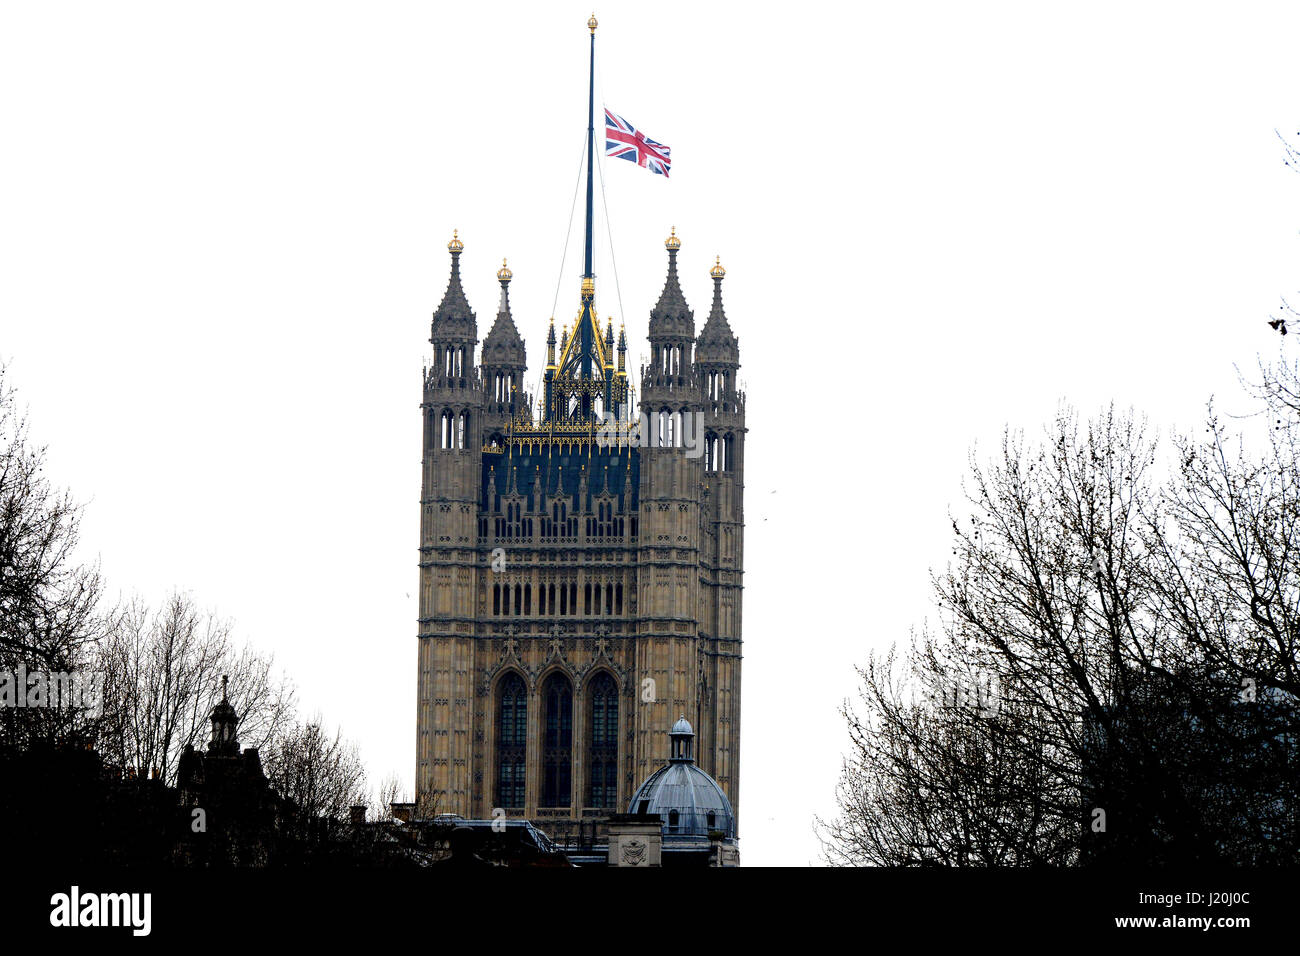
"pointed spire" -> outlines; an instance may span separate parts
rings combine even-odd
[[[712,362],[728,364],[739,364],[738,340],[732,331],[726,318],[722,300],[722,282],[727,271],[720,265],[720,257],[716,258],[714,267],[709,270],[714,283],[714,293],[711,311],[698,337],[695,359],[697,363],[707,363]]]
[[[486,367],[523,367],[526,363],[525,343],[513,321],[509,306],[508,289],[513,275],[503,257],[502,267],[496,274],[501,287],[498,313],[495,322],[483,342],[481,364]]]
[[[682,336],[694,334],[693,315],[682,292],[677,271],[677,254],[681,245],[673,227],[672,233],[665,243],[668,254],[668,270],[664,288],[657,303],[651,312],[649,334],[651,338],[662,336]]]
[[[452,240],[447,244],[451,258],[451,269],[449,281],[441,303],[433,314],[431,329],[431,342],[441,338],[456,337],[467,337],[476,338],[476,317],[469,304],[461,283],[459,259],[464,247],[458,236],[458,230],[454,230]]]

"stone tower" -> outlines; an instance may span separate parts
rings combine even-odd
[[[520,389],[527,369],[524,346],[508,307],[509,269],[500,269],[501,303],[478,365],[471,364],[477,328],[460,283],[461,240],[451,240],[451,278],[432,325],[433,363],[424,374],[418,661],[417,800],[423,811],[487,818],[498,808],[562,836],[570,826],[622,811],[639,783],[669,758],[663,729],[678,713],[690,714],[698,731],[698,764],[717,779],[738,811],[743,543],[744,394],[738,389],[739,347],[722,307],[722,266],[713,266],[713,308],[698,335],[677,274],[680,239],[669,237],[666,286],[650,318],[650,362],[641,370],[640,415],[633,419],[625,334],[595,321],[594,283],[585,282],[577,318],[558,340],[550,324],[541,402]]]
[[[665,287],[649,318],[650,363],[641,369],[639,410],[626,364],[626,333],[597,318],[592,251],[593,80],[589,93],[586,241],[583,279],[573,327],[549,324],[540,396],[523,391],[527,355],[508,302],[512,273],[502,262],[498,313],[475,365],[476,321],[460,282],[462,242],[453,236],[449,285],[431,323],[432,364],[424,372],[418,654],[416,814],[527,817],[558,839],[625,810],[638,785],[670,757],[663,728],[688,713],[698,729],[697,764],[716,779],[738,814],[743,544],[744,393],[738,389],[739,347],[722,308],[722,265],[714,264],[713,308],[698,335],[678,277],[679,238],[670,235]],[[591,19],[593,69],[596,21]]]

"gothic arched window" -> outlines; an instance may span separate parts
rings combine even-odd
[[[572,795],[571,779],[572,769],[572,722],[573,700],[572,685],[563,674],[555,673],[543,685],[542,797],[539,806],[551,808],[566,808],[571,805]]]
[[[448,449],[454,447],[453,431],[453,413],[449,410],[444,410],[441,414],[441,424],[440,447],[444,449]]]
[[[602,671],[593,678],[588,686],[589,734],[587,748],[587,776],[588,786],[587,805],[594,808],[611,809],[616,807],[617,795],[618,721],[618,692],[614,679],[606,672]]]
[[[496,789],[495,802],[500,808],[523,809],[525,805],[527,730],[527,692],[523,679],[516,673],[510,673],[499,683],[496,737]]]

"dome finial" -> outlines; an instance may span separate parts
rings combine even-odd
[[[724,277],[727,271],[720,265],[720,255],[716,257],[715,266],[710,271],[710,275],[715,279],[720,279]]]
[[[497,273],[497,279],[503,282],[509,282],[512,277],[512,272],[507,266],[507,261],[504,257],[502,267]]]
[[[665,247],[671,251],[675,251],[679,249],[681,244],[680,239],[677,238],[675,234],[675,225],[671,231],[670,237],[665,242]]]
[[[458,230],[453,229],[453,239],[448,244],[448,248],[451,253],[458,254],[463,250],[463,243],[458,238]]]
[[[587,24],[592,34],[594,34],[598,25],[598,22],[593,12],[588,21]]]

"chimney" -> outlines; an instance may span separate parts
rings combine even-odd
[[[365,824],[366,820],[367,809],[365,805],[355,805],[350,808],[350,821],[353,826],[360,826]]]

